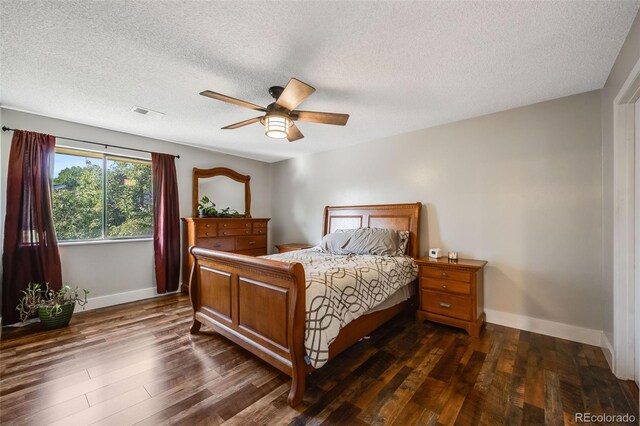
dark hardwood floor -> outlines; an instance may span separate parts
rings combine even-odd
[[[185,295],[166,297],[76,314],[69,328],[55,331],[41,331],[38,324],[16,329],[2,329],[1,353],[0,420],[3,424],[55,424],[148,425],[171,424],[191,425],[240,424],[344,424],[348,425],[417,424],[574,424],[574,412],[632,414],[638,420],[638,397],[630,385],[613,377],[599,348],[489,324],[477,340],[458,330],[430,323],[416,324],[409,313],[396,318],[309,377],[304,403],[294,409],[285,404],[290,382],[285,375],[212,332],[189,336],[191,307]]]

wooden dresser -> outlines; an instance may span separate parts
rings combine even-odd
[[[184,224],[182,249],[183,253],[182,278],[182,290],[187,292],[193,258],[187,250],[192,246],[196,246],[216,250],[254,256],[267,255],[267,227],[269,218],[181,218]]]
[[[485,318],[483,307],[483,269],[487,261],[463,259],[451,264],[446,256],[435,259],[424,257],[415,259],[419,266],[419,308],[416,313],[416,319],[420,321],[429,320],[465,329],[471,337],[478,337]]]

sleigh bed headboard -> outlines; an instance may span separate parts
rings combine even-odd
[[[329,206],[325,207],[324,215],[323,236],[339,229],[349,229],[365,227],[393,229],[399,231],[407,230],[411,232],[407,247],[406,254],[414,258],[419,257],[420,249],[420,220],[421,202],[408,204],[365,205],[359,206]]]

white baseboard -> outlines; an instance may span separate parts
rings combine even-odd
[[[614,357],[615,352],[612,344],[609,340],[603,331],[601,335],[601,340],[600,347],[601,347],[608,364],[612,371],[615,371],[615,355]]]
[[[76,306],[75,311],[76,313],[86,311],[112,306],[136,301],[179,293],[181,290],[159,294],[154,286],[148,288],[142,289],[108,295],[93,297],[88,297],[88,302],[84,307]],[[13,325],[22,325],[25,323],[17,323]],[[2,317],[0,315],[0,322]]]
[[[158,294],[155,287],[150,287],[142,289],[119,293],[95,297],[89,297],[87,305],[85,305],[84,309],[76,307],[76,312],[91,310],[120,304],[172,294],[175,292]]]
[[[485,309],[486,317],[487,322],[495,324],[519,329],[568,340],[600,347],[602,342],[602,331],[546,320],[495,310]]]

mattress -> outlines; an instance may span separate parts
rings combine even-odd
[[[382,303],[366,312],[363,315],[369,314],[384,310],[403,302],[409,299],[416,294],[417,290],[417,281],[412,285],[411,283],[407,285],[400,288]]]
[[[418,267],[413,258],[406,256],[336,255],[322,252],[318,247],[262,257],[287,262],[299,262],[304,266],[306,286],[306,310],[305,347],[307,355],[306,361],[317,369],[328,361],[329,347],[343,327],[360,316],[379,310],[384,302],[417,278]],[[403,293],[399,293],[398,298],[402,298]]]

